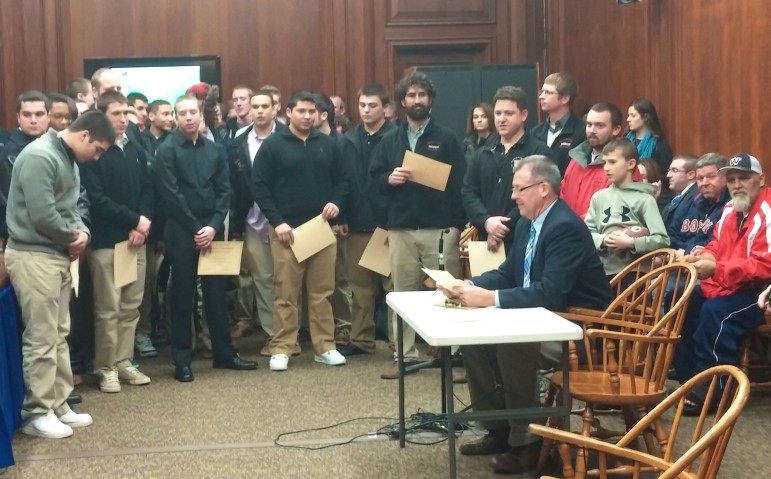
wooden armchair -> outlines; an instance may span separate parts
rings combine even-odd
[[[569,392],[571,396],[587,403],[583,415],[582,435],[589,437],[594,420],[593,408],[597,405],[621,405],[628,431],[633,427],[641,414],[651,409],[666,397],[665,380],[681,330],[689,300],[698,276],[693,266],[686,263],[676,263],[660,267],[640,277],[612,302],[604,312],[581,310],[561,314],[564,318],[579,323],[584,330],[583,349],[585,353],[585,364],[579,366],[577,347],[571,343],[570,350]],[[646,431],[645,442],[650,453],[657,449],[654,441],[658,441],[659,447],[663,450],[668,441],[662,427]],[[562,370],[553,374],[545,401],[547,405],[553,403],[562,384]],[[538,465],[544,465],[552,447],[551,441],[545,440]],[[560,419],[552,416],[548,425],[559,426]],[[672,292],[667,294],[668,285]]]
[[[742,343],[740,351],[740,369],[752,379],[751,370],[765,370],[766,373],[763,381],[752,381],[753,388],[759,387],[766,388],[771,387],[771,381],[768,377],[767,373],[771,368],[771,364],[766,360],[768,350],[771,346],[771,315],[767,311],[764,316],[765,322],[759,326],[753,331],[747,334]],[[753,363],[752,358],[754,352],[763,357],[764,361],[760,363]]]
[[[674,263],[676,256],[676,250],[669,248],[663,248],[647,253],[634,261],[613,277],[610,282],[611,287],[615,290],[617,296],[621,295],[627,286],[645,274],[659,267]]]
[[[529,425],[530,432],[560,444],[559,449],[563,462],[563,477],[567,479],[583,479],[587,474],[605,479],[610,475],[625,474],[637,479],[645,472],[658,471],[661,479],[711,479],[716,477],[735,424],[749,397],[750,385],[746,375],[734,366],[720,365],[700,373],[679,388],[649,412],[624,436],[615,444],[540,425]],[[630,448],[638,436],[651,427],[658,427],[664,414],[673,409],[674,418],[661,456],[649,454]],[[686,396],[697,388],[707,389],[706,404],[721,398],[714,419],[708,418],[708,407],[703,409],[692,430],[690,426],[691,422],[683,419],[682,414]],[[597,467],[587,471],[587,460],[592,452],[597,454]],[[689,448],[677,459],[674,447],[682,448],[686,443]],[[575,466],[572,464],[570,446],[578,449]],[[724,384],[722,391],[718,385],[718,380]]]
[[[470,226],[461,233],[459,240],[460,256],[460,260],[462,276],[460,279],[467,279],[471,278],[471,273],[469,260],[468,245],[469,241],[478,241],[478,232],[477,228],[473,226]]]

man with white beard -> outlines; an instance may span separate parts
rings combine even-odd
[[[771,276],[771,191],[765,184],[763,172],[759,160],[748,154],[742,153],[734,156],[718,173],[725,176],[731,200],[724,209],[721,218],[714,228],[714,237],[698,255],[686,255],[683,260],[693,264],[701,281],[692,294],[674,360],[678,380],[683,383],[700,372],[719,364],[738,365],[740,344],[746,333],[763,323],[763,312],[757,305],[757,298]],[[685,413],[699,414],[706,390],[689,395]],[[715,408],[717,404],[710,404],[706,407]]]

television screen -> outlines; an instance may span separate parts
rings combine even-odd
[[[89,79],[97,69],[106,67],[110,68],[121,76],[122,92],[127,95],[133,92],[139,92],[145,95],[150,102],[159,99],[163,99],[172,103],[192,85],[201,81],[213,84],[220,84],[220,66],[219,57],[214,56],[182,57],[87,59],[84,62],[84,74]]]

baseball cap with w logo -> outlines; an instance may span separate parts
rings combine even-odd
[[[724,173],[728,170],[739,170],[751,172],[759,174],[763,174],[762,168],[758,160],[754,156],[744,153],[739,153],[730,158],[727,165],[718,171]]]

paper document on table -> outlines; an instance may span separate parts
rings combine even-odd
[[[470,271],[472,276],[477,276],[489,271],[497,269],[506,259],[505,250],[502,243],[494,254],[488,250],[486,241],[469,241],[467,244],[469,257]]]
[[[451,169],[451,165],[441,162],[407,150],[405,153],[402,166],[410,171],[410,181],[441,191],[445,191],[448,181]]]
[[[75,297],[78,297],[79,291],[79,258],[71,261],[70,267],[71,281],[71,286],[74,291]]]
[[[466,284],[464,281],[454,278],[450,272],[443,270],[435,270],[426,268],[422,268],[422,271],[434,281],[437,287],[440,287],[445,289],[452,290],[453,288],[462,286]]]
[[[240,268],[243,249],[243,241],[212,241],[210,250],[206,253],[202,252],[199,255],[198,268],[197,272],[198,276],[219,275],[231,276],[240,274]]]
[[[336,243],[336,239],[333,231],[329,223],[324,220],[320,214],[305,223],[293,229],[293,235],[294,239],[291,248],[298,262],[302,262],[326,248]]]
[[[129,248],[128,241],[123,241],[115,245],[114,250],[114,287],[119,288],[128,285],[136,281],[138,277],[138,258],[136,249]]]
[[[358,263],[358,265],[387,277],[391,275],[390,262],[390,256],[388,242],[388,231],[380,228],[376,228],[371,237]]]

